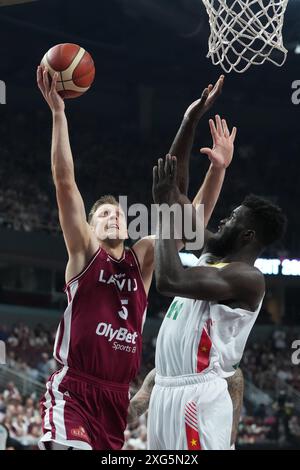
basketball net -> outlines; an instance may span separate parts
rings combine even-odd
[[[285,11],[289,0],[202,0],[208,13],[211,32],[208,45],[209,49],[207,56],[211,58],[213,64],[221,66],[225,72],[229,73],[233,70],[239,73],[246,71],[252,65],[259,65],[267,61],[281,67],[286,60],[287,50],[283,45],[282,30]]]

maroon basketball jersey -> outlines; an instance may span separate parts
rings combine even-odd
[[[54,349],[54,357],[61,364],[107,381],[122,383],[130,383],[139,371],[142,347],[142,330],[146,315],[147,299],[138,263],[136,256],[132,250],[125,250],[121,259],[116,260],[100,247],[85,269],[78,275],[69,281],[65,288],[68,298],[68,305],[59,326],[56,337]]]

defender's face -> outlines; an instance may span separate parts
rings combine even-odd
[[[222,257],[231,252],[234,248],[236,244],[238,239],[242,233],[245,229],[246,217],[248,209],[244,206],[240,206],[233,210],[229,217],[221,220],[219,226],[218,231],[209,239],[208,244],[209,251],[213,254],[217,256]]]
[[[244,208],[243,206],[239,206],[233,210],[229,217],[225,218],[220,221],[216,235],[220,240],[224,237],[228,237],[233,232],[235,232],[237,227],[241,228],[241,224],[243,223]]]
[[[125,215],[121,207],[111,204],[102,204],[97,210],[93,216],[91,223],[91,225],[99,241],[110,240],[124,240],[128,238],[127,225]]]

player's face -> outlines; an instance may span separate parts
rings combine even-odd
[[[238,206],[240,207],[235,208],[227,218],[221,220],[219,224],[217,233],[222,237],[224,234],[230,232],[234,227],[239,226],[240,226],[243,219],[243,214],[244,210],[243,206]]]
[[[124,213],[120,206],[118,206],[111,204],[103,204],[98,208],[93,217],[92,222],[92,226],[97,237],[98,241],[111,240],[124,240],[128,238],[126,218]]]
[[[208,242],[208,248],[210,252],[216,256],[221,257],[233,251],[237,246],[237,242],[241,234],[245,228],[245,219],[247,210],[244,206],[240,206],[233,210],[229,217],[221,220],[219,225],[218,230]]]

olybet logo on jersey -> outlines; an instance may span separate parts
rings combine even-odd
[[[113,341],[112,347],[114,350],[118,350],[122,351],[136,353],[136,340],[139,334],[135,332],[131,334],[127,328],[123,328],[113,329],[112,324],[109,324],[102,322],[97,325],[96,334],[99,336],[103,336],[107,339],[110,344],[114,339],[118,341]],[[128,343],[126,344],[121,344],[119,343]]]

